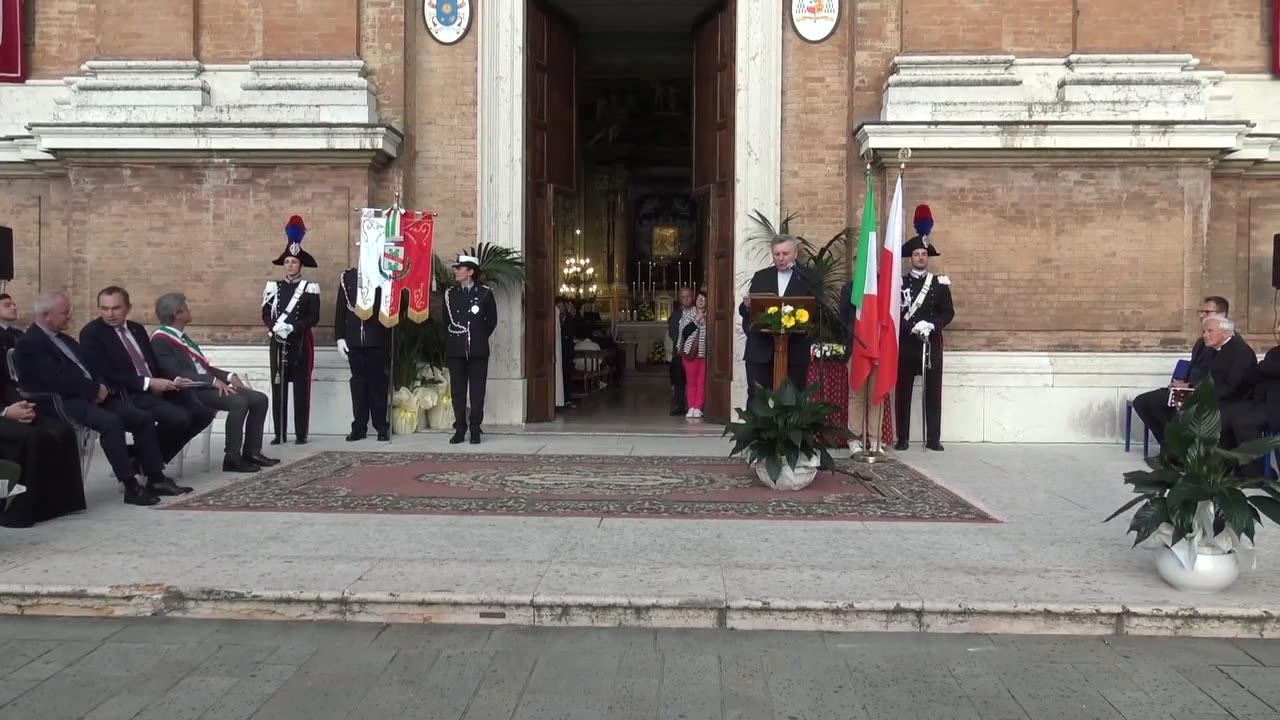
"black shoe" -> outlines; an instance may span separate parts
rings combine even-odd
[[[926,449],[933,451],[942,452],[944,449],[940,442],[934,441],[936,442],[926,443]]]
[[[300,436],[295,439],[295,444],[300,445],[305,445],[308,441],[306,436]]]
[[[277,459],[266,457],[259,452],[256,452],[245,455],[243,459],[247,461],[262,467],[271,467],[279,464],[281,461]]]
[[[346,442],[353,442],[363,440],[367,438],[367,434],[363,432],[357,433],[352,431],[346,438]]]
[[[899,451],[905,451],[909,449],[909,442],[899,440],[894,446],[894,450]]]
[[[377,440],[380,442],[391,442],[391,433],[386,430],[380,430],[377,434]]]
[[[222,468],[224,472],[253,473],[259,472],[261,468],[256,464],[244,458],[236,456],[229,456],[224,458]]]
[[[124,483],[125,490],[124,497],[124,503],[127,504],[141,506],[149,506],[154,505],[160,502],[160,498],[150,492],[135,481],[131,480]]]
[[[462,443],[465,439],[466,435],[465,431],[456,431],[449,441],[450,444],[458,444]]]
[[[156,496],[174,496],[186,494],[192,492],[194,488],[177,485],[172,479],[162,475],[157,479],[149,480],[146,487],[147,491]]]
[[[270,441],[270,445],[281,445],[283,441],[280,437],[275,437]]]
[[[477,445],[481,443],[481,439],[479,433],[472,433],[470,440],[470,444]]]

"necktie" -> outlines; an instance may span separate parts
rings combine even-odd
[[[121,340],[134,365],[136,371],[140,377],[146,378],[150,377],[150,373],[147,367],[146,363],[141,354],[127,334],[126,328],[122,326],[116,329]]]

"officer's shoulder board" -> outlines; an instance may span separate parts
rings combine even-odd
[[[944,275],[940,275],[935,278],[940,285],[949,286],[952,284],[948,276]]]
[[[309,281],[304,281],[304,292],[307,293],[318,295],[320,294],[320,287],[318,283]]]

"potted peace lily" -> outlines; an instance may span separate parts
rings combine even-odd
[[[1161,545],[1156,560],[1157,573],[1177,590],[1221,591],[1238,579],[1240,554],[1252,546],[1256,527],[1263,515],[1280,526],[1280,483],[1269,478],[1251,476],[1242,469],[1280,449],[1280,438],[1262,438],[1231,449],[1220,448],[1221,419],[1211,377],[1196,386],[1165,434],[1165,443],[1157,457],[1145,459],[1151,469],[1126,472],[1123,480],[1139,494],[1106,519],[1109,521],[1139,504],[1127,531],[1135,533],[1135,546],[1152,539]],[[1242,542],[1242,536],[1249,539],[1248,547]]]
[[[732,435],[734,443],[730,456],[744,453],[762,482],[772,488],[782,490],[800,490],[812,483],[819,469],[831,469],[835,465],[828,448],[843,446],[853,437],[848,429],[828,422],[836,407],[815,399],[816,385],[799,391],[788,378],[777,392],[759,387],[753,400],[746,409],[736,409],[740,421],[727,424],[722,436]]]

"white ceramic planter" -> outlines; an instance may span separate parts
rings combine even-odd
[[[1165,581],[1178,590],[1196,592],[1220,592],[1233,584],[1239,576],[1239,562],[1236,553],[1223,553],[1219,551],[1208,553],[1202,548],[1195,558],[1194,563],[1184,563],[1180,556],[1187,557],[1190,549],[1184,539],[1176,544],[1177,552],[1167,546],[1161,546],[1157,552],[1156,567],[1159,574]]]
[[[814,481],[820,460],[816,457],[800,457],[794,470],[784,460],[778,479],[776,483],[771,480],[766,466],[761,462],[753,465],[759,479],[767,486],[777,490],[790,491],[802,490]]]

